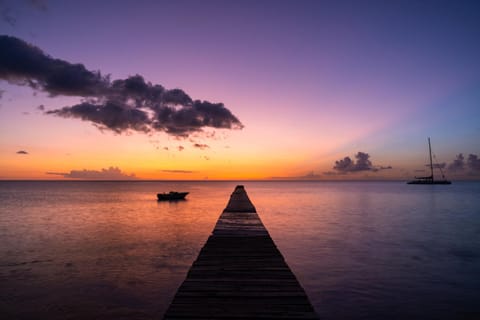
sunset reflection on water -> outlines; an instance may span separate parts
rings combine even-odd
[[[83,316],[100,314],[107,317],[141,313],[147,317],[162,313],[212,229],[226,202],[230,191],[229,187],[214,189],[202,186],[189,186],[184,183],[172,184],[101,182],[32,183],[14,183],[1,191],[3,203],[0,225],[2,231],[1,262],[2,296],[6,297],[1,309],[12,316],[20,314],[27,317],[49,312],[49,318],[57,316],[61,319],[65,314]],[[170,191],[165,188],[187,190],[191,192],[186,202],[156,202],[156,192]]]
[[[0,182],[0,282],[0,310],[6,317],[32,319],[134,318],[139,319],[161,317],[213,228],[237,182]],[[474,183],[457,184],[452,188],[411,187],[397,182],[244,182],[247,191],[268,231],[305,290],[320,316],[331,319],[381,319],[389,316],[394,309],[402,318],[452,318],[460,312],[479,312],[475,300],[480,284],[477,276],[480,260],[480,240],[476,237],[480,205],[478,201],[479,185]],[[156,192],[188,191],[187,200],[178,202],[156,202]]]

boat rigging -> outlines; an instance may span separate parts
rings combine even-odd
[[[444,173],[439,165],[436,165],[437,168],[439,168],[442,175],[442,179],[440,180],[435,180],[434,178],[433,167],[434,167],[432,159],[432,154],[430,138],[428,138],[429,153],[430,165],[430,176],[420,177],[415,177],[415,180],[408,181],[407,184],[442,184],[444,185],[451,184],[451,181],[445,179]]]

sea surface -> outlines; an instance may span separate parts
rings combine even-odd
[[[236,184],[243,184],[267,229],[307,293],[318,314],[324,319],[480,319],[480,182],[455,182],[449,186],[407,185],[403,182],[174,182],[0,181],[0,319],[160,319],[224,209]],[[171,190],[190,192],[185,202],[156,202],[156,193]]]

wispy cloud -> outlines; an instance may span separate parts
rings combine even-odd
[[[171,170],[165,169],[167,170],[161,170],[162,172],[171,173],[186,174],[193,173],[196,171],[184,170]]]
[[[140,75],[131,76],[125,79],[111,80],[109,76],[102,75],[100,71],[90,71],[82,64],[75,64],[59,59],[55,59],[44,53],[41,49],[15,37],[2,35],[0,39],[0,78],[18,85],[28,86],[34,89],[48,93],[52,97],[61,95],[83,97],[84,101],[78,104],[44,112],[48,114],[66,118],[75,118],[92,123],[102,130],[106,129],[118,133],[133,131],[148,133],[159,131],[178,137],[187,137],[194,133],[202,132],[204,128],[225,129],[243,129],[243,124],[221,103],[212,103],[208,101],[194,100],[181,89],[165,89],[162,85],[149,83]]]
[[[94,170],[85,170],[87,169],[79,170],[72,170],[68,173],[58,172],[47,172],[47,174],[52,175],[57,175],[61,176],[65,178],[79,179],[90,180],[135,180],[138,178],[133,174],[127,174],[123,172],[117,167],[109,167],[108,169]]]
[[[322,175],[314,173],[314,171],[311,171],[307,173],[307,174],[299,176],[295,176],[279,177],[271,177],[271,179],[278,180],[318,180],[323,178]]]
[[[16,152],[16,154],[25,155],[29,154],[28,153],[28,152],[24,150],[20,150]]]
[[[206,144],[195,143],[194,142],[193,147],[203,150],[208,148],[210,147]]]

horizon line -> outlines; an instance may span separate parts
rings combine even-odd
[[[407,179],[297,179],[293,178],[279,179],[272,178],[258,179],[4,179],[0,178],[0,182],[52,182],[237,182],[241,181],[262,182],[401,182],[410,181]],[[461,182],[465,181],[470,182],[480,182],[480,179],[456,179],[458,180],[451,180]]]

